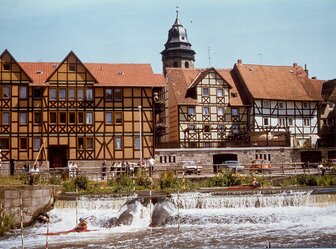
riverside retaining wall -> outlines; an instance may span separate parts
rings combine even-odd
[[[27,225],[31,224],[34,220],[40,213],[49,211],[53,207],[55,194],[56,196],[61,187],[57,186],[31,186],[19,185],[21,186],[0,187],[0,205],[5,212],[13,215],[16,224],[20,224],[21,220],[21,208],[22,210],[22,214],[23,224]]]

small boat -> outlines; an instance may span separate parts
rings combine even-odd
[[[81,233],[88,232],[97,231],[97,229],[89,229],[80,231],[73,229],[69,230],[61,231],[58,232],[48,233],[41,234],[43,235],[54,236],[58,235],[62,235],[72,233]]]

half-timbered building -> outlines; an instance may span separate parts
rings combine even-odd
[[[1,156],[2,160],[33,161],[39,156],[43,159],[48,159],[50,166],[55,167],[66,166],[68,161],[72,160],[78,163],[86,161],[92,162],[105,160],[118,161],[138,161],[143,158],[153,157],[154,153],[155,120],[154,115],[154,93],[160,93],[164,83],[163,75],[154,74],[149,64],[126,64],[84,63],[71,51],[62,62],[17,62],[7,49],[0,55],[0,136]],[[39,153],[43,144],[46,153]]]
[[[178,147],[187,148],[204,148],[217,147],[238,146],[242,144],[246,139],[248,119],[248,109],[244,106],[231,74],[231,70],[210,68],[208,69],[188,69],[166,68],[167,73],[166,77],[168,85],[169,107],[169,120],[168,124],[170,144]]]
[[[237,80],[237,85],[246,98],[244,99],[245,103],[251,106],[251,110],[249,119],[250,135],[250,140],[252,144],[260,146],[279,146],[308,147],[315,146],[318,138],[319,126],[319,109],[321,101],[321,87],[323,82],[308,78],[307,71],[295,63],[291,66],[274,66],[243,64],[240,59],[234,66],[234,70]]]

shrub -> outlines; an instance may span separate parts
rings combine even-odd
[[[112,187],[113,187],[114,192],[125,192],[134,190],[134,185],[133,180],[130,176],[123,174],[116,177],[117,178],[108,181],[108,185]]]
[[[138,189],[146,189],[150,188],[153,183],[152,177],[151,179],[149,176],[140,175],[139,177],[135,178],[135,182],[137,190]]]
[[[241,184],[241,180],[238,175],[234,174],[232,171],[228,170],[226,171],[225,171],[221,174],[219,174],[213,177],[208,179],[207,187],[222,187],[239,185]]]
[[[160,177],[160,189],[164,190],[165,189],[171,189],[177,186],[178,185],[177,180],[174,175],[174,172],[170,171],[166,172],[164,172]]]
[[[49,179],[49,184],[55,185],[59,185],[62,184],[62,179],[59,177],[55,176],[51,176]]]
[[[81,190],[87,190],[88,188],[88,178],[84,176],[78,176],[74,179],[74,183],[77,188]]]
[[[75,192],[76,190],[76,186],[73,180],[69,181],[67,181],[63,182],[63,192]]]
[[[10,231],[10,230],[15,228],[15,222],[13,216],[9,214],[4,212],[2,216],[1,218],[0,216],[0,235],[4,235],[5,232]]]

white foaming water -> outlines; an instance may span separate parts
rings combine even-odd
[[[173,202],[179,204],[179,209],[176,209],[166,226],[162,228],[149,228],[153,206],[144,207],[141,203],[137,204],[132,212],[134,216],[132,224],[128,226],[109,227],[108,221],[119,216],[126,208],[121,206],[129,198],[80,198],[77,211],[74,207],[62,208],[67,205],[65,201],[61,206],[58,202],[50,213],[52,221],[49,226],[49,231],[54,232],[72,229],[76,224],[76,213],[80,216],[88,217],[89,229],[96,230],[85,233],[73,233],[56,236],[48,236],[49,248],[173,248],[235,248],[264,247],[270,242],[275,247],[332,247],[336,245],[336,210],[335,195],[312,196],[308,193],[300,192],[271,195],[232,196],[197,193],[192,193],[173,195]],[[45,248],[46,236],[41,234],[46,233],[47,229],[46,225],[37,224],[24,230],[24,248]],[[21,248],[20,230],[2,239],[0,248]]]

